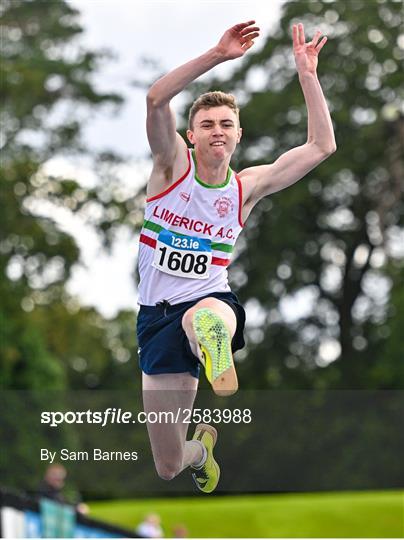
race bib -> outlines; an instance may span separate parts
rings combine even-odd
[[[211,240],[194,237],[184,237],[163,229],[158,236],[152,265],[156,268],[163,272],[180,277],[199,279],[207,279],[209,276],[209,272],[212,259]]]

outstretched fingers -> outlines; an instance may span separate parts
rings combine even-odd
[[[318,54],[322,48],[325,44],[327,40],[327,37],[325,36],[320,40],[321,35],[322,37],[322,32],[319,30],[317,30],[312,40],[311,44],[315,49]]]
[[[297,25],[294,24],[292,28],[293,45],[295,49],[297,47],[299,43],[298,38],[298,32]]]
[[[258,26],[255,26],[255,21],[249,21],[245,23],[236,24],[238,25],[233,26],[231,30],[238,33],[237,34],[242,38],[246,38],[248,40],[251,34],[258,33],[259,33],[260,29]]]
[[[237,32],[239,37],[240,43],[244,51],[247,51],[254,44],[253,40],[259,36],[260,29],[258,26],[254,26],[255,22],[254,20],[250,20],[250,21],[243,23],[238,24],[232,27],[233,31]]]
[[[248,26],[239,32],[242,36],[246,36],[251,33],[255,32],[259,32],[260,30],[260,28],[256,26]]]
[[[315,47],[316,47],[319,41],[320,37],[322,34],[323,33],[319,30],[317,30],[312,40],[311,44]]]
[[[244,23],[240,23],[233,26],[232,29],[237,30],[235,31],[240,32],[247,27],[252,25],[255,24],[255,20],[251,20],[249,21]]]
[[[293,45],[295,49],[300,46],[305,45],[305,40],[304,27],[302,23],[297,24],[293,24],[292,28]],[[317,53],[319,53],[327,41],[327,37],[325,36],[320,40],[322,33],[320,30],[317,30],[311,42],[307,44],[313,47]]]
[[[245,36],[240,39],[240,43],[244,46],[247,43],[251,42],[256,38],[259,36],[259,32],[254,32]]]
[[[305,44],[305,40],[304,27],[302,23],[299,23],[298,26],[298,38],[300,46]]]
[[[298,23],[300,24],[295,24],[292,26],[293,46],[295,49],[299,47],[300,46],[305,44],[305,41],[304,28],[302,23]]]
[[[318,53],[319,53],[327,41],[327,37],[325,35],[315,48],[317,52]]]

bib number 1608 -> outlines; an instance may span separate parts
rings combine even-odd
[[[182,252],[171,250],[165,246],[160,246],[159,249],[160,256],[158,262],[158,266],[170,270],[176,274],[182,273],[186,275],[193,273],[197,274],[197,276],[202,277],[207,271],[209,257],[205,254],[196,254],[188,252]]]
[[[212,258],[211,241],[208,239],[202,239],[195,237],[188,237],[178,236],[174,233],[166,230],[162,230],[157,239],[152,266],[165,273],[179,277],[195,279],[208,279]]]

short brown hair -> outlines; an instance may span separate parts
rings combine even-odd
[[[239,122],[239,109],[236,102],[235,98],[232,94],[228,94],[221,91],[211,91],[203,94],[196,99],[193,104],[189,112],[189,118],[188,125],[189,129],[193,130],[193,124],[194,118],[197,112],[202,109],[206,110],[215,107],[226,106],[230,108],[236,115]]]

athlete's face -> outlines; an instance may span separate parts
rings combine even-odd
[[[233,110],[224,105],[207,109],[201,109],[196,113],[193,123],[193,129],[186,132],[189,140],[199,151],[205,157],[210,157],[218,160],[222,160],[232,155],[241,137],[242,131],[239,125],[237,116]]]

